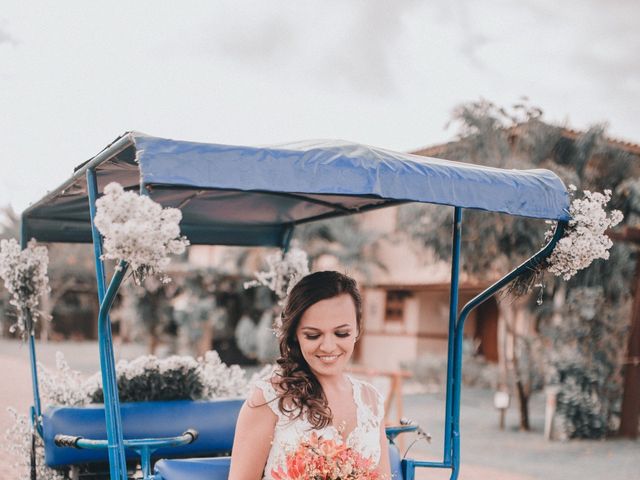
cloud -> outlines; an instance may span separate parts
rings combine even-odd
[[[257,7],[246,11],[231,10],[213,31],[213,49],[242,66],[255,67],[256,63],[263,65],[276,62],[282,74],[293,71],[302,72],[308,79],[333,87],[337,83],[357,92],[384,94],[394,89],[394,56],[403,32],[403,17],[419,4],[419,0],[369,0],[356,2],[326,1],[314,3],[314,8],[296,9],[290,2],[287,9]]]
[[[231,27],[217,37],[217,48],[226,55],[243,62],[267,62],[290,50],[295,41],[295,32],[286,18],[273,15],[257,21],[249,22],[241,28]]]
[[[570,53],[569,62],[580,74],[592,80],[602,90],[621,93],[628,96],[633,94],[637,99],[640,94],[640,58],[637,53],[640,49],[640,31],[637,27],[636,19],[640,17],[640,3],[633,1],[618,0],[603,8],[595,8],[589,12],[588,16],[583,17]]]
[[[419,2],[412,0],[390,2],[385,0],[369,0],[357,4],[358,8],[349,27],[344,43],[334,44],[332,49],[326,52],[325,59],[327,70],[358,91],[364,90],[374,94],[386,94],[395,89],[394,76],[394,56],[399,50],[398,45],[403,33],[403,16],[409,13]]]
[[[458,7],[456,16],[462,38],[461,44],[459,48],[460,53],[475,67],[481,69],[485,69],[486,65],[480,60],[479,53],[480,49],[489,43],[489,37],[480,32],[476,27],[474,21],[471,20],[473,16],[469,2],[462,0],[452,5]]]
[[[0,45],[6,44],[14,46],[18,44],[18,41],[11,35],[2,28],[0,26]]]

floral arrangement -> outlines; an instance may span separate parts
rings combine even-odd
[[[152,355],[139,357],[130,361],[122,360],[117,363],[116,368],[119,397],[121,402],[224,398],[244,396],[248,393],[249,383],[243,370],[237,365],[228,366],[222,362],[217,352],[209,351],[202,357],[196,359],[189,356],[172,356],[162,360]],[[56,371],[52,372],[41,366],[40,384],[44,403],[51,405],[81,405],[103,402],[103,395],[100,372],[84,379],[69,367],[62,354],[58,352],[56,356]]]
[[[256,279],[244,284],[245,289],[258,286],[265,286],[275,293],[279,300],[278,304],[282,308],[285,299],[295,284],[303,277],[309,273],[309,261],[306,252],[295,246],[285,253],[279,251],[266,257],[267,268],[265,271],[255,272]],[[275,313],[273,323],[273,332],[279,337],[281,330],[281,316]]]
[[[20,478],[24,479],[29,478],[29,473],[31,466],[31,459],[30,455],[32,447],[32,441],[35,441],[35,456],[36,478],[42,480],[65,480],[69,477],[64,472],[50,468],[45,464],[45,458],[43,441],[39,435],[34,433],[30,419],[27,415],[21,414],[12,408],[8,408],[8,413],[12,417],[13,421],[11,425],[6,431],[4,437],[5,442],[0,447],[4,447],[9,452],[10,457],[13,461],[13,465],[2,465],[3,473],[9,475],[9,478]]]
[[[308,257],[305,251],[295,246],[285,253],[279,251],[266,257],[267,270],[255,273],[256,280],[244,283],[244,289],[257,286],[265,286],[274,292],[281,302],[285,299],[295,284],[303,277],[309,273],[309,262]]]
[[[185,236],[180,236],[179,222],[183,219],[180,210],[175,208],[164,208],[148,197],[125,191],[120,184],[113,182],[105,187],[103,196],[96,201],[96,210],[95,225],[104,237],[104,251],[103,258],[127,262],[131,267],[136,283],[140,284],[147,275],[158,275],[164,283],[170,281],[164,272],[169,263],[168,254],[182,254],[189,243]]]
[[[583,198],[577,198],[572,201],[570,208],[570,214],[572,218],[569,222],[564,235],[558,242],[548,260],[548,271],[567,280],[574,276],[578,271],[588,267],[596,259],[608,259],[612,241],[605,233],[605,231],[621,222],[624,216],[618,209],[607,213],[605,207],[611,199],[611,191],[605,189],[604,193],[585,191]],[[547,241],[554,234],[551,228],[546,234]],[[578,189],[573,185],[569,185],[570,192],[574,192]]]
[[[33,324],[29,325],[27,317],[34,322],[41,316],[41,312],[37,308],[42,295],[50,291],[49,282],[47,272],[49,259],[47,248],[43,246],[37,246],[36,241],[32,239],[23,251],[15,239],[0,241],[0,276],[3,280],[5,287],[12,296],[10,302],[17,310],[17,322],[10,327],[10,332],[20,331],[23,335],[33,333],[27,332],[27,328],[33,329]]]
[[[305,480],[309,479],[320,480],[382,480],[381,475],[377,472],[371,459],[365,458],[354,449],[343,444],[338,443],[332,439],[326,439],[313,432],[309,440],[300,444],[297,449],[287,455],[284,468],[281,466],[272,470],[271,474],[275,480]]]
[[[611,198],[611,190],[606,190],[602,193],[585,190],[582,198],[574,198],[571,203],[569,211],[571,218],[566,227],[562,238],[556,244],[550,256],[526,274],[522,275],[510,284],[507,293],[517,297],[524,295],[530,292],[533,287],[539,288],[537,304],[541,305],[543,301],[544,286],[543,277],[547,271],[568,281],[579,271],[588,267],[596,259],[608,259],[612,242],[605,232],[622,221],[623,215],[618,209],[607,212],[605,208]],[[549,241],[553,236],[556,222],[548,221],[551,226],[545,233],[545,241]],[[574,197],[577,189],[574,185],[569,185],[570,196]]]
[[[118,379],[119,397],[122,402],[186,399],[206,399],[239,397],[247,395],[251,384],[258,378],[270,377],[273,366],[269,366],[254,375],[251,379],[247,379],[244,371],[237,365],[228,366],[221,361],[217,352],[211,351],[197,359],[187,356],[174,356],[164,359],[159,359],[153,356],[143,356],[131,361],[119,361],[116,367]],[[56,355],[56,368],[53,372],[39,364],[41,396],[44,406],[55,405],[80,406],[103,401],[100,372],[85,380],[78,372],[71,369],[59,351]],[[17,468],[21,471],[29,471],[32,429],[28,416],[19,414],[13,409],[8,410],[14,421],[12,425],[5,433],[5,446],[12,454]],[[47,467],[44,462],[44,454],[42,442],[36,434],[36,462],[38,478],[46,480],[59,480],[66,478],[61,472]]]

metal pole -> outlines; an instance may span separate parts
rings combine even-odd
[[[539,266],[542,261],[551,254],[556,244],[563,234],[567,223],[560,221],[557,226],[552,238],[541,250],[466,303],[460,313],[455,330],[455,346],[454,350],[455,360],[453,391],[452,431],[453,443],[453,468],[451,480],[457,479],[459,471],[460,453],[460,432],[459,428],[460,414],[462,353],[464,322],[471,311],[517,277]]]
[[[112,349],[108,348],[112,345],[111,326],[108,314],[120,286],[128,268],[128,264],[121,260],[110,283],[100,308],[98,323],[99,342],[101,361],[106,361],[101,366],[103,385],[105,415],[107,430],[107,437],[109,444],[109,459],[111,480],[127,480],[127,472],[124,443],[114,361]]]
[[[25,320],[25,326],[29,339],[29,349],[30,365],[32,382],[33,404],[34,411],[31,420],[36,431],[42,436],[41,413],[41,402],[39,392],[39,385],[37,367],[37,362],[34,337],[35,333],[29,312],[25,312],[27,317]],[[25,249],[27,245],[28,241],[26,233],[26,223],[23,215],[21,226],[21,248]]]
[[[452,249],[451,281],[450,290],[449,322],[448,345],[447,372],[446,400],[444,450],[443,463],[450,464],[453,450],[451,439],[453,431],[452,413],[453,407],[453,394],[454,376],[453,376],[455,360],[454,351],[454,343],[455,326],[458,314],[459,292],[459,272],[461,245],[461,235],[462,209],[456,206],[454,210],[453,226]]]
[[[97,180],[94,169],[90,168],[86,172],[87,182],[87,187],[95,261],[98,296],[100,307],[98,322],[98,328],[101,368],[103,384],[105,416],[109,448],[110,475],[112,480],[126,480],[127,476],[119,402],[117,390],[117,381],[110,319],[108,315],[109,308],[104,309],[106,296],[104,264],[102,260],[102,239],[94,223],[96,211],[96,203],[98,191]],[[110,291],[118,273],[124,275],[124,269],[116,272],[110,286]],[[121,282],[121,278],[115,290]]]

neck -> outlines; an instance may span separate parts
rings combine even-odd
[[[344,373],[340,373],[340,374],[328,376],[317,376],[318,381],[325,392],[329,391],[337,391],[342,390],[349,387],[349,382],[347,378]]]

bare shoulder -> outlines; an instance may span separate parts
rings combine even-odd
[[[278,395],[272,379],[266,379],[255,383],[249,394],[248,398],[243,406],[243,409],[254,410],[264,414],[263,412],[269,411],[275,419],[276,415],[273,407],[278,404]]]

